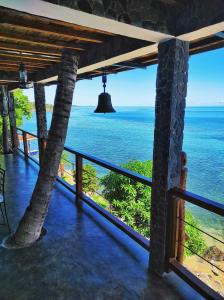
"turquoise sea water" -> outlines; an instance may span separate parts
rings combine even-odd
[[[66,144],[75,149],[83,151],[119,165],[132,159],[146,160],[152,159],[153,149],[154,108],[150,107],[117,107],[117,113],[113,114],[93,114],[94,107],[73,107],[69,123],[69,127]],[[187,154],[188,158],[187,165],[188,169],[187,190],[220,202],[224,203],[224,107],[187,107],[185,115],[184,144],[183,149]],[[32,119],[24,122],[23,128],[29,131],[36,132],[36,121],[34,113]],[[206,222],[210,220],[220,228],[221,221],[214,216],[209,215],[204,212],[203,216],[207,215]],[[200,218],[202,215],[200,210],[192,206],[192,209]],[[48,126],[50,123],[51,113],[48,113]]]

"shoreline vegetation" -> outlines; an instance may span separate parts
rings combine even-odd
[[[147,237],[149,233],[144,227],[149,225],[150,212],[141,203],[141,201],[130,201],[137,190],[141,197],[139,200],[146,196],[148,204],[150,195],[149,191],[144,191],[139,185],[134,191],[131,187],[131,183],[127,178],[127,181],[123,181],[120,175],[117,177],[112,174],[105,175],[103,181],[109,191],[102,189],[102,182],[98,182],[102,177],[98,178],[96,169],[91,166],[84,168],[83,179],[84,187],[83,191],[89,196],[98,204],[112,213],[117,217]],[[188,237],[193,237],[194,243],[190,244],[200,250],[195,252],[206,258],[208,262],[194,254],[188,252],[184,260],[184,264],[190,271],[224,297],[224,273],[219,269],[224,270],[224,244],[210,237],[203,234],[196,234],[191,232]],[[23,119],[30,119],[35,109],[35,103],[29,101],[27,96],[23,95],[21,90],[14,91],[17,125],[23,125]],[[59,170],[59,175],[71,185],[75,184],[75,177],[74,164],[69,161],[69,156],[63,153]],[[209,218],[207,223],[198,222],[196,227],[200,228],[224,242],[224,229],[218,230],[212,227]],[[119,182],[125,183],[125,197],[123,200],[119,190],[118,197],[113,191],[114,187],[119,187]],[[46,107],[47,112],[53,112],[53,104],[47,104]],[[141,161],[138,169],[132,170],[140,173],[144,169]],[[113,181],[111,190],[109,182]],[[147,172],[146,176],[151,177]],[[67,165],[72,163],[72,167]],[[218,107],[224,107],[220,104]],[[147,166],[147,170],[151,169]],[[186,210],[190,209],[186,206]],[[203,106],[208,108],[209,106]],[[185,242],[188,243],[187,239]],[[128,166],[123,166],[127,168]]]
[[[104,208],[147,238],[149,238],[149,231],[144,228],[149,228],[148,224],[150,216],[150,212],[145,205],[144,200],[150,198],[151,192],[147,188],[140,184],[134,185],[126,177],[111,172],[98,179],[96,169],[91,165],[86,164],[83,168],[83,192],[92,198],[96,203]],[[186,224],[185,231],[186,236],[185,245],[193,250],[192,252],[185,248],[184,259],[184,266],[188,269],[200,279],[224,297],[224,273],[219,270],[224,270],[224,245],[210,237],[191,227]],[[71,185],[75,185],[75,171],[72,167],[68,169],[68,164],[67,153],[64,152],[61,163],[61,168],[59,168],[59,176]],[[186,215],[185,220],[200,229],[218,238],[222,241],[224,240],[224,232],[215,232],[209,227],[205,228],[193,214],[186,207]],[[135,161],[131,161],[121,166],[144,175],[144,164],[148,164],[146,168],[148,171],[150,163],[152,167],[151,161],[145,162]],[[139,201],[137,201],[135,189],[140,196]],[[203,259],[194,254],[198,253]],[[121,186],[125,188],[123,194]],[[204,259],[208,261],[207,263]]]
[[[199,232],[191,231],[191,237],[193,241],[190,245],[199,255],[206,258],[208,262],[194,254],[186,250],[185,252],[184,265],[195,275],[223,296],[224,296],[224,273],[219,269],[224,270],[224,245],[221,243]],[[115,194],[104,191],[101,182],[93,181],[88,178],[87,174],[90,173],[92,178],[96,178],[97,174],[96,170],[89,169],[85,169],[86,172],[82,172],[85,177],[85,181],[86,187],[92,187],[82,191],[89,196],[97,203],[133,228],[140,233],[149,238],[149,234],[145,228],[148,226],[150,213],[143,204],[132,201],[127,204],[121,196],[117,197]],[[202,222],[199,215],[195,214],[191,207],[187,205],[186,207],[186,211],[192,214],[196,222],[192,224],[220,240],[224,242],[224,233],[223,228],[212,227],[211,218],[208,216],[205,221]],[[75,185],[74,174],[75,176],[74,164],[69,161],[69,156],[64,153],[61,163],[62,169],[58,171],[60,176],[71,185]],[[125,197],[131,199],[133,190],[126,185]],[[52,112],[54,106],[50,104],[46,107],[48,112]],[[116,183],[117,178],[113,178],[111,173],[110,180],[115,179]],[[189,245],[188,236],[185,245]],[[211,106],[204,106],[206,111]],[[147,199],[149,199],[150,195],[146,193]],[[151,177],[148,173],[146,176]],[[218,107],[224,107],[224,106],[220,105]],[[137,173],[141,173],[138,169]],[[33,104],[33,111],[34,109],[34,102]],[[219,221],[220,227],[222,225]],[[141,189],[139,189],[140,193],[141,194]],[[124,183],[130,183],[129,181]]]

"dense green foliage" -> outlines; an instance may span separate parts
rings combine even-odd
[[[13,92],[15,103],[15,108],[16,120],[17,126],[21,126],[23,121],[23,117],[29,119],[31,118],[31,114],[32,106],[30,102],[29,101],[28,97],[24,95],[22,90],[18,89]]]
[[[83,167],[83,177],[82,182],[83,192],[91,194],[95,193],[99,188],[99,184],[98,182],[96,169],[91,165],[89,164],[85,164]],[[73,171],[74,179],[75,179],[76,174],[76,170]]]
[[[60,163],[63,163],[65,165],[69,165],[69,154],[65,151],[63,151],[61,157]]]
[[[189,256],[193,254],[192,251],[200,255],[204,255],[203,254],[207,248],[207,246],[202,233],[196,229],[192,227],[193,226],[195,227],[200,228],[200,225],[196,218],[188,211],[186,211],[185,218],[186,222],[192,225],[192,226],[188,225],[187,223],[185,227],[186,236],[185,245],[188,248],[185,248],[185,256]]]
[[[127,224],[143,235],[149,238],[150,209],[151,193],[151,189],[124,176],[111,172],[104,176],[101,182],[104,187],[103,192],[104,197],[110,202],[113,208],[113,213]],[[206,248],[206,244],[201,233],[196,229],[191,226],[187,225],[186,230],[187,239],[185,245],[193,251],[202,255]],[[152,177],[152,161],[141,162],[136,160],[133,160],[121,166],[123,167],[148,177]],[[190,212],[186,212],[186,221],[196,227],[200,227],[197,220],[195,218]],[[185,248],[185,257],[193,254]]]
[[[117,174],[111,171],[108,175],[104,176],[101,182],[104,187],[103,194],[106,199],[110,202],[113,208],[115,215],[121,219],[127,224],[133,228],[140,233],[148,237],[149,235],[150,210],[151,188],[144,185],[138,182],[132,180],[122,175]],[[152,177],[152,161],[147,161],[143,162],[135,160],[133,160],[121,166],[132,171],[143,175],[147,177]]]
[[[27,118],[25,119],[30,119],[31,117],[32,110],[32,106],[27,96],[23,95],[23,91],[19,89],[18,89],[13,92],[14,98],[15,112],[16,118],[16,122],[17,126],[21,126],[23,123],[23,117]],[[2,118],[0,118],[0,143],[1,141],[0,147],[0,151],[2,151]]]

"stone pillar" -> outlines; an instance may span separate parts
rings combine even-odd
[[[15,108],[14,101],[14,97],[12,92],[9,92],[8,95],[8,102],[9,116],[9,120],[11,133],[11,137],[12,147],[13,149],[17,149],[19,146],[19,141],[17,131],[16,123]]]
[[[46,113],[45,96],[45,92],[44,85],[40,83],[34,83],[34,89],[35,105],[36,111],[37,127],[37,131],[39,150],[39,158],[40,164],[42,160],[47,138],[47,124]]]
[[[154,136],[153,169],[152,199],[151,202],[151,225],[150,223],[151,232],[150,270],[162,276],[166,269],[166,256],[168,236],[167,224],[171,221],[167,219],[167,213],[169,197],[169,190],[180,185],[181,167],[181,155],[183,139],[185,103],[187,89],[188,69],[189,43],[176,39],[172,39],[167,41],[160,43],[158,47],[158,64],[156,90],[155,125]]]
[[[1,94],[0,92],[1,100],[0,98],[1,103],[1,107],[2,123],[2,136],[3,152],[4,154],[8,154],[11,153],[10,146],[9,141],[10,143],[10,137],[8,127],[8,100],[7,91],[7,87],[2,85],[1,88]]]

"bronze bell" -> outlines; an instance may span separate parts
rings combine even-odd
[[[98,103],[97,107],[94,112],[95,113],[112,113],[116,112],[112,105],[111,98],[110,94],[104,92],[100,94],[98,98]]]
[[[106,74],[103,74],[102,79],[103,86],[104,90],[103,93],[100,94],[98,98],[98,105],[94,112],[95,113],[112,113],[116,112],[112,105],[111,98],[110,94],[106,93],[105,90],[106,86],[107,78]]]

